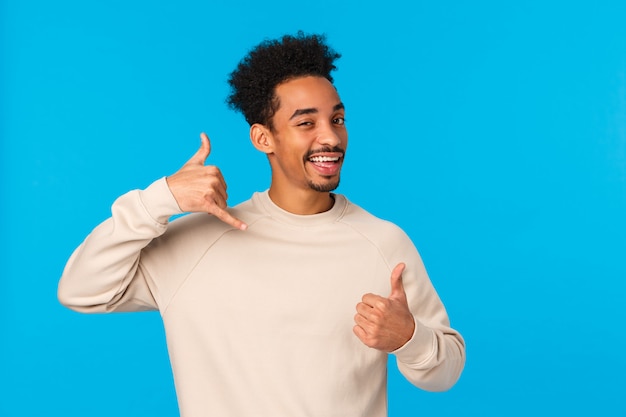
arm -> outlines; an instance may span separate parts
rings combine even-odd
[[[141,252],[151,241],[164,233],[167,229],[169,216],[180,212],[176,201],[169,190],[165,179],[160,179],[143,191],[132,191],[118,198],[112,206],[112,216],[93,230],[71,256],[65,268],[58,287],[58,298],[62,304],[77,311],[93,313],[98,312],[144,310],[153,310],[158,307],[149,278],[140,265]]]
[[[354,331],[364,344],[375,349],[395,354],[400,372],[413,384],[423,389],[431,391],[442,391],[451,388],[459,378],[465,363],[465,344],[460,334],[450,327],[449,320],[445,309],[429,279],[418,253],[411,244],[406,247],[414,249],[399,256],[407,260],[408,267],[403,263],[398,263],[391,273],[391,294],[387,297],[371,294],[365,294],[357,307]]]
[[[395,355],[399,370],[412,384],[429,391],[444,391],[450,389],[458,380],[464,367],[465,361],[465,343],[459,332],[452,328],[445,308],[434,288],[421,262],[404,272],[401,280],[404,284],[410,310],[415,322],[415,327],[413,333],[407,342],[391,353]]]
[[[203,165],[210,152],[210,143],[206,135],[202,134],[202,145],[196,154],[175,174],[168,178],[157,181],[143,191],[136,190],[123,195],[113,204],[111,217],[96,228],[74,252],[67,264],[58,287],[58,297],[62,304],[81,312],[133,311],[157,309],[159,304],[157,287],[151,278],[141,252],[156,238],[162,235],[168,227],[169,218],[184,211],[209,213],[232,226],[244,230],[246,225],[226,211],[226,185],[218,167]]]

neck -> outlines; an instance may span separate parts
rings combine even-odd
[[[330,192],[319,192],[312,190],[291,190],[288,192],[281,192],[278,188],[272,185],[269,190],[269,196],[274,203],[282,209],[293,214],[302,215],[307,215],[318,214],[330,210],[334,204],[334,198]]]

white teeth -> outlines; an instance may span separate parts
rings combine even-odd
[[[338,157],[319,156],[315,157],[311,157],[309,160],[312,162],[335,162],[339,160],[339,157]]]

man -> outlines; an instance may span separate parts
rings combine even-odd
[[[226,184],[217,166],[204,166],[211,150],[208,136],[201,134],[201,148],[177,173],[122,196],[112,206],[112,217],[94,229],[69,260],[59,285],[59,300],[68,307],[83,312],[159,310],[163,319],[182,417],[219,416],[386,416],[386,355],[393,354],[404,377],[425,390],[448,390],[459,377],[465,362],[464,341],[451,325],[412,242],[398,227],[374,217],[333,191],[338,185],[348,140],[343,105],[329,75],[339,55],[326,45],[322,36],[300,34],[262,43],[241,61],[229,80],[232,90],[228,103],[246,116],[253,145],[268,157],[273,177],[268,191],[254,194],[250,200],[228,209]],[[184,212],[195,212],[169,223],[170,216]]]

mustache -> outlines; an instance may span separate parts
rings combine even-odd
[[[305,154],[305,159],[307,159],[313,155],[317,153],[342,153],[345,158],[345,149],[342,148],[338,146],[332,147],[327,146],[329,147],[324,147],[308,151],[306,155]]]

